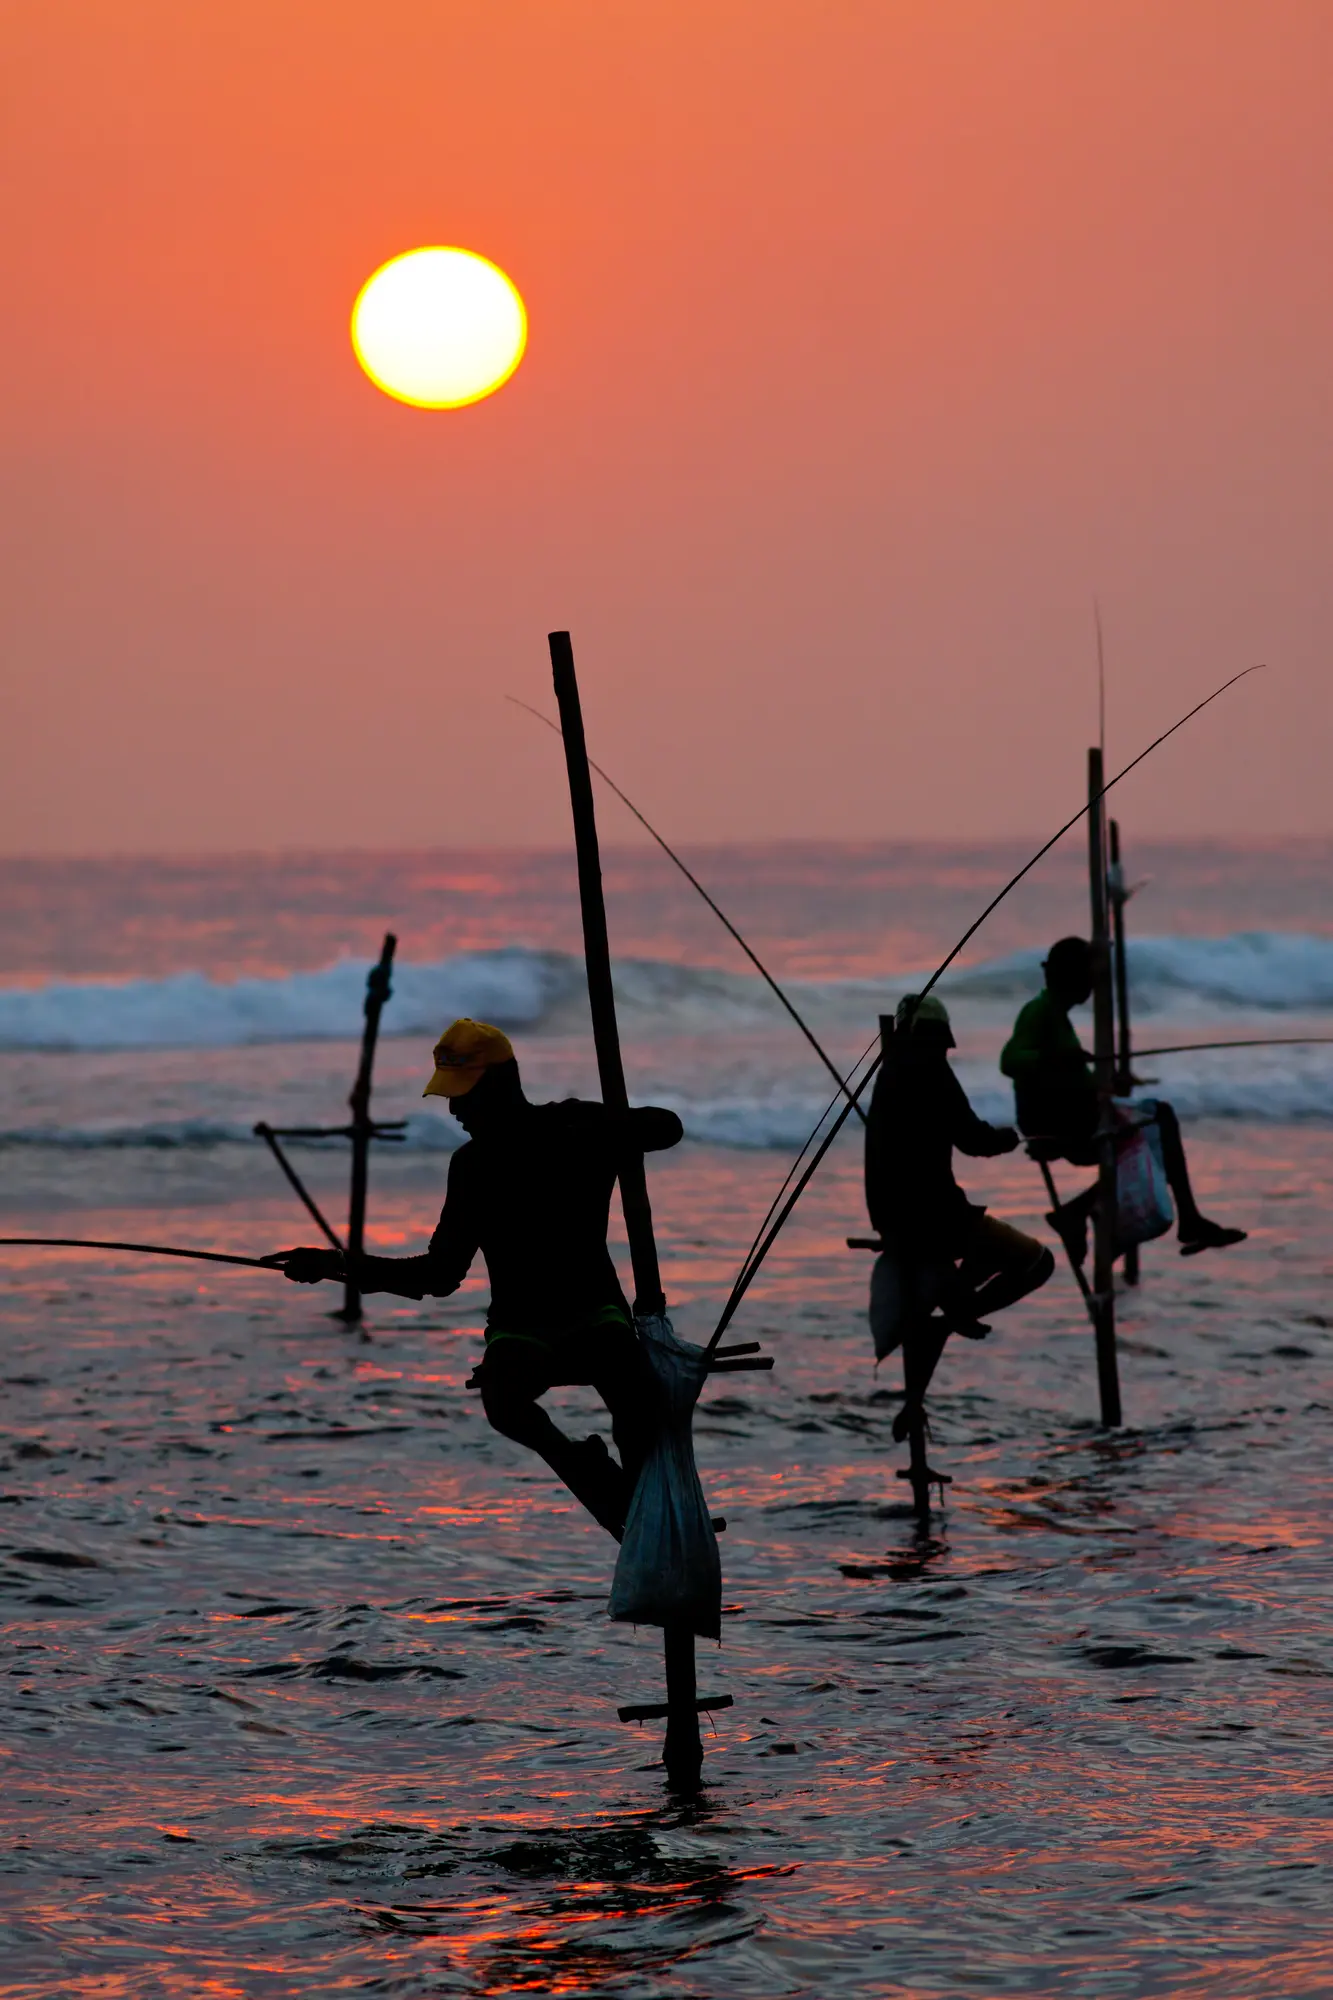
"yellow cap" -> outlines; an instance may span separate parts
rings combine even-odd
[[[514,1051],[506,1035],[495,1027],[462,1017],[445,1030],[433,1051],[435,1068],[422,1096],[462,1097],[473,1089],[486,1069],[514,1059]]]

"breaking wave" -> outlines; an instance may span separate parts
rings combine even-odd
[[[0,989],[0,1049],[39,1051],[241,1047],[265,1043],[356,1038],[360,1030],[366,967],[346,958],[320,971],[223,982],[192,971],[152,980],[63,982]],[[1130,946],[1131,979],[1136,1013],[1333,1010],[1333,936],[1253,932],[1218,938],[1144,937]],[[452,1016],[466,1014],[531,1034],[577,1026],[586,1008],[581,960],[566,954],[513,947],[455,956],[432,964],[399,963],[382,1025],[385,1035],[435,1035]],[[627,1028],[634,1033],[739,1033],[773,1026],[782,1018],[773,997],[757,977],[704,966],[626,959],[616,966],[616,991]],[[919,970],[884,976],[883,980],[790,981],[792,1000],[818,1024],[865,1023],[924,977]],[[957,1001],[1012,1008],[1040,986],[1040,952],[1033,950],[967,967],[950,975],[942,989]]]
[[[1186,1120],[1202,1118],[1274,1122],[1333,1121],[1333,1048],[1313,1047],[1247,1052],[1243,1065],[1223,1052],[1152,1059],[1155,1083],[1145,1094],[1167,1096]],[[679,1112],[689,1141],[732,1149],[795,1152],[829,1104],[828,1093],[793,1091],[776,1078],[771,1091],[690,1097],[675,1091],[654,1092],[654,1099]],[[50,1148],[69,1153],[138,1151],[204,1153],[231,1146],[259,1147],[249,1123],[187,1118],[61,1127],[39,1125],[0,1130],[0,1149]],[[1008,1086],[990,1064],[960,1060],[955,1067],[977,1113],[997,1124],[1012,1121],[1014,1107]],[[404,1139],[394,1153],[448,1154],[464,1141],[463,1131],[442,1112],[422,1111],[408,1117]],[[293,1155],[342,1148],[344,1141],[284,1140]],[[860,1143],[854,1125],[848,1125],[846,1143]]]

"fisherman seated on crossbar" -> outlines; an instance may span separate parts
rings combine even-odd
[[[607,1245],[610,1198],[623,1160],[676,1145],[684,1135],[680,1119],[670,1110],[649,1106],[618,1115],[600,1103],[575,1100],[534,1105],[524,1094],[512,1046],[501,1030],[463,1018],[448,1028],[434,1049],[435,1069],[423,1095],[443,1097],[469,1137],[450,1160],[446,1201],[426,1254],[410,1258],[362,1257],[355,1277],[360,1289],[418,1299],[456,1292],[480,1248],[492,1287],[482,1360],[472,1379],[495,1430],[537,1452],[594,1518],[619,1540],[640,1468],[656,1433],[657,1382],[640,1342]],[[540,1398],[554,1386],[591,1385],[610,1412],[619,1465],[599,1435],[572,1441],[540,1406]],[[286,1277],[302,1284],[345,1277],[341,1253],[312,1247],[288,1254]]]
[[[923,1368],[922,1395],[949,1331],[980,1339],[990,1330],[984,1320],[1044,1285],[1054,1271],[1054,1258],[1046,1247],[969,1200],[953,1176],[953,1149],[978,1158],[1010,1153],[1019,1143],[1013,1127],[996,1127],[977,1117],[947,1058],[956,1044],[946,1007],[933,995],[907,997],[899,1006],[872,1097],[866,1128],[865,1183],[869,1216],[884,1247],[872,1273],[870,1317],[877,1362],[919,1333],[932,1348]]]
[[[1017,1121],[1035,1157],[1086,1166],[1098,1165],[1099,1106],[1090,1053],[1081,1044],[1069,1016],[1070,1008],[1087,1002],[1093,991],[1092,946],[1079,936],[1057,940],[1043,964],[1045,989],[1019,1011],[1012,1036],[1001,1053],[1000,1069],[1014,1084]],[[1160,1137],[1164,1170],[1175,1201],[1181,1255],[1190,1255],[1243,1242],[1247,1232],[1218,1224],[1200,1213],[1192,1188],[1178,1118],[1171,1104],[1161,1099],[1135,1105],[1141,1121],[1155,1123]],[[1087,1257],[1088,1223],[1099,1196],[1095,1183],[1047,1216],[1076,1264]]]

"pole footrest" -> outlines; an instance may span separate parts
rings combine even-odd
[[[672,1705],[664,1702],[620,1706],[617,1711],[618,1719],[623,1723],[638,1722],[669,1718],[673,1711]],[[730,1694],[700,1697],[693,1702],[695,1712],[709,1712],[731,1707],[734,1699]]]

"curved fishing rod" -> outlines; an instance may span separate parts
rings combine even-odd
[[[63,1247],[95,1249],[203,1261],[281,1271],[290,1252],[278,1252],[259,1258],[158,1245],[91,1239],[66,1239],[35,1236],[0,1237],[0,1246]]]
[[[1146,1056],[1153,1057],[1176,1053],[1262,1047],[1319,1045],[1333,1043],[1333,1036],[1321,1035],[1301,1037],[1273,1037],[1234,1039],[1200,1043],[1164,1046],[1133,1050],[1134,1060]]]
[[[742,1262],[742,1271],[755,1252],[763,1235],[794,1178],[799,1171],[810,1147],[818,1137],[826,1120],[839,1102],[839,1093],[830,1100],[788,1171],[758,1227]],[[860,1092],[851,1092],[849,1087],[859,1065],[866,1058],[862,1056],[849,1074],[842,1088],[842,1093],[850,1096],[864,1123],[866,1118],[857,1100]]]
[[[741,1268],[705,1353],[712,1353],[733,1318],[770,1248],[847,1120],[851,1110],[880,1066],[883,1052],[870,1043],[860,1061],[875,1051],[868,1069],[798,1179],[759,1246]],[[992,912],[1065,834],[1075,826],[1100,799],[1186,723],[1243,678],[1260,669],[1261,663],[1236,673],[1161,734],[1110,780],[1059,829],[1001,889],[951,950],[916,997],[923,1000]]]
[[[687,865],[650,823],[647,818],[601,766],[589,758],[589,765],[621,801],[694,888],[743,951],[839,1086],[839,1094],[849,1096],[864,1123],[865,1114],[851,1096],[848,1083],[783,990],[742,935]],[[558,725],[536,708],[512,695],[506,695],[505,699],[529,713],[558,735],[563,733]]]

